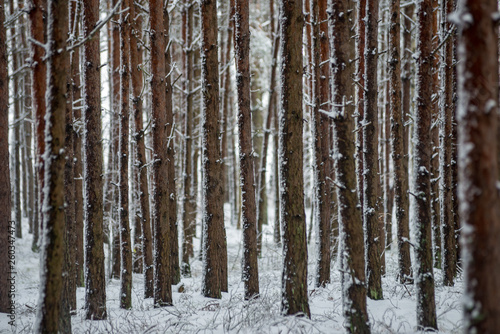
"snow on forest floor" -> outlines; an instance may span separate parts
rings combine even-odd
[[[241,280],[241,232],[227,221],[229,292],[223,293],[221,300],[201,297],[202,262],[193,258],[191,265],[192,277],[182,279],[185,290],[179,294],[177,285],[173,287],[173,307],[154,309],[152,299],[143,299],[143,277],[139,274],[133,275],[133,310],[123,310],[119,308],[120,280],[108,280],[106,288],[108,319],[101,321],[84,320],[84,288],[78,288],[77,293],[78,312],[72,319],[73,333],[244,333],[344,333],[340,284],[340,274],[336,265],[332,265],[332,283],[324,288],[314,288],[316,249],[314,241],[309,244],[309,255],[308,284],[311,319],[300,317],[285,317],[280,315],[281,295],[281,251],[273,242],[272,225],[265,226],[262,257],[259,261],[260,298],[245,302],[243,284]],[[368,300],[368,310],[373,333],[414,333],[416,325],[416,302],[414,285],[402,285],[396,280],[397,270],[396,246],[386,254],[387,272],[383,280],[384,300],[376,301]],[[35,318],[39,284],[39,255],[31,252],[32,236],[27,233],[28,225],[24,224],[25,238],[16,241],[17,286],[16,299],[16,327],[10,327],[6,314],[0,314],[0,333],[30,333]],[[435,270],[437,315],[440,333],[458,333],[462,327],[461,299],[463,288],[461,276],[455,287],[443,287],[441,270]],[[195,250],[198,255],[200,239],[195,238]]]

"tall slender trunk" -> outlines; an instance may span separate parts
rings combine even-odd
[[[129,143],[129,122],[130,76],[129,64],[130,42],[130,33],[129,12],[122,11],[120,19],[120,111],[119,162],[119,204],[120,236],[120,250],[121,264],[120,277],[121,281],[120,298],[120,308],[129,309],[132,307],[131,291],[132,287],[132,258],[129,213],[129,175],[128,171]],[[122,3],[122,10],[130,8],[130,0],[124,0]]]
[[[454,39],[451,37],[447,40],[449,34],[455,34],[455,29],[450,21],[442,19],[441,39],[444,44],[442,55],[441,73],[442,83],[442,92],[440,110],[439,128],[440,146],[441,151],[439,164],[440,168],[439,194],[440,198],[440,213],[442,237],[442,255],[443,285],[450,286],[454,285],[454,280],[456,273],[456,257],[455,230],[453,222],[452,189],[452,172],[451,168],[452,158],[452,139],[453,93],[453,43]],[[454,8],[453,0],[446,0],[442,2],[442,15],[447,16],[453,12]]]
[[[316,286],[324,286],[330,282],[331,229],[330,218],[331,199],[330,184],[326,182],[331,172],[330,163],[330,121],[325,112],[329,112],[329,78],[330,68],[328,60],[330,57],[328,43],[327,0],[312,0],[312,54],[312,80],[313,84],[312,95],[313,106],[311,110],[311,132],[313,143],[314,157],[313,161],[314,173],[314,203],[315,211],[314,220],[317,226],[318,254],[316,273]]]
[[[500,260],[499,253],[500,221],[499,196],[497,187],[498,177],[497,141],[498,121],[498,24],[491,14],[497,12],[498,2],[493,0],[479,1],[463,0],[459,3],[457,21],[459,30],[458,57],[461,61],[458,65],[458,140],[460,215],[463,226],[462,234],[465,276],[464,316],[466,333],[495,333],[500,327],[500,305],[497,300],[500,289]]]
[[[218,141],[220,137],[219,114],[219,101],[217,30],[217,4],[215,0],[202,0],[200,9],[201,15],[202,41],[201,45],[202,55],[202,84],[203,106],[202,131],[203,141],[202,153],[203,169],[203,208],[204,212],[203,227],[204,242],[203,247],[203,273],[202,292],[205,297],[221,298],[221,291],[227,291],[227,253],[224,222],[222,180],[221,149]]]
[[[408,177],[408,166],[405,159],[404,134],[404,117],[402,108],[401,93],[402,82],[401,73],[400,24],[400,0],[392,0],[390,10],[390,18],[389,65],[390,84],[391,128],[392,159],[394,175],[394,200],[397,229],[398,263],[398,270],[399,282],[403,284],[407,282],[411,281],[411,267],[409,235],[409,212]]]
[[[163,1],[157,0],[149,0],[149,8],[163,10],[151,10],[150,15],[151,72],[152,116],[153,172],[154,187],[153,192],[153,198],[154,254],[155,258],[154,263],[155,267],[154,274],[154,307],[159,307],[172,305],[171,270],[171,239],[169,213],[168,163],[167,149],[170,135],[167,131],[167,123],[165,78],[166,74],[165,67],[165,47]]]
[[[282,302],[281,309],[283,314],[290,315],[300,313],[310,317],[310,313],[307,290],[307,256],[306,233],[306,218],[304,208],[303,151],[303,114],[302,103],[303,93],[302,89],[303,71],[302,44],[304,18],[302,12],[302,0],[292,2],[281,0],[280,5],[281,40],[280,44],[282,57],[280,65],[281,75],[281,88],[279,122],[279,142],[280,188],[281,222],[283,229],[283,261],[282,286]]]
[[[366,10],[366,0],[357,0],[357,16],[356,23],[357,27],[356,34],[356,56],[358,60],[356,63],[356,117],[356,164],[357,188],[359,199],[359,205],[361,209],[362,219],[364,219],[363,214],[364,201],[363,180],[363,136],[364,102],[365,90],[364,91],[365,80],[365,55],[364,57],[366,40],[365,36]]]
[[[66,49],[66,42],[68,30],[68,3],[49,0],[48,5],[47,28],[48,53],[47,66],[47,107],[45,147],[48,153],[45,162],[45,182],[43,191],[45,195],[43,207],[44,216],[43,243],[41,261],[40,286],[40,296],[34,328],[34,333],[53,333],[71,331],[71,323],[69,319],[69,305],[62,300],[64,279],[63,274],[63,267],[66,249],[65,240],[64,179],[65,163],[65,116],[67,105],[66,92],[67,94],[69,55]]]
[[[84,188],[86,201],[85,220],[85,237],[86,291],[85,300],[86,318],[95,320],[106,319],[107,315],[106,306],[104,252],[103,247],[104,236],[103,229],[103,181],[102,176],[103,168],[101,119],[100,68],[100,39],[98,33],[91,40],[84,44],[83,53],[84,108]],[[95,27],[99,19],[99,0],[85,0],[83,4],[83,33],[86,37]]]
[[[242,277],[245,287],[245,299],[250,299],[258,296],[259,292],[258,264],[257,259],[257,214],[254,169],[254,160],[252,154],[253,150],[252,139],[252,117],[250,105],[250,67],[249,63],[250,51],[249,6],[249,0],[235,0],[235,47],[236,69],[236,81],[238,96],[238,133],[240,157],[240,183],[242,187],[242,211],[243,233],[243,268]]]
[[[168,136],[166,162],[167,160],[168,178],[167,176],[168,206],[168,211],[170,228],[171,248],[171,271],[170,275],[172,280],[172,284],[176,284],[180,282],[179,252],[177,220],[177,202],[175,178],[175,161],[174,138],[174,125],[172,95],[171,74],[173,71],[170,50],[170,20],[167,8],[168,0],[163,9],[164,21],[165,51],[165,68],[166,76],[165,80],[166,94],[166,135]]]
[[[379,207],[378,190],[379,186],[378,163],[378,112],[377,101],[378,97],[377,76],[378,42],[378,20],[379,0],[367,0],[365,28],[365,34],[366,46],[364,51],[365,65],[365,83],[364,88],[365,92],[364,101],[363,138],[370,138],[370,140],[365,141],[363,147],[363,197],[364,201],[363,208],[363,218],[366,231],[367,263],[368,297],[375,300],[382,299],[383,295],[381,281],[381,265],[380,256],[382,248],[380,237],[380,227],[378,219]]]
[[[432,83],[432,63],[433,59],[432,48],[432,29],[428,28],[432,26],[432,7],[431,0],[424,0],[419,3],[418,10],[418,30],[419,34],[417,48],[419,55],[417,62],[417,86],[415,118],[415,128],[413,140],[415,146],[414,155],[415,187],[415,204],[413,208],[414,225],[416,230],[415,251],[416,268],[415,279],[417,287],[417,327],[422,328],[432,328],[437,329],[437,324],[435,304],[432,249],[431,202],[431,183],[430,174],[432,150],[431,130],[432,102],[432,86],[428,83]]]
[[[9,149],[8,145],[9,141],[9,128],[8,111],[9,90],[7,42],[7,36],[5,26],[5,7],[0,5],[0,160],[5,162],[0,165],[0,202],[3,203],[0,207],[0,228],[2,232],[0,235],[0,267],[4,269],[0,273],[0,280],[5,283],[0,285],[0,312],[5,313],[10,312],[10,307],[13,300],[10,291],[11,284],[9,272],[14,269],[14,264],[9,261],[9,252],[14,246],[14,241],[12,236],[13,228],[10,224],[12,203],[11,198],[11,184],[9,166]]]
[[[353,116],[355,109],[355,92],[352,80],[355,72],[354,64],[352,61],[355,57],[355,43],[352,32],[354,17],[354,1],[350,0],[330,2],[329,32],[332,53],[332,86],[336,88],[332,92],[333,113],[332,111],[334,149],[336,153],[334,161],[334,167],[336,178],[335,182],[338,202],[338,223],[342,230],[341,237],[340,265],[342,269],[341,284],[342,282],[344,316],[346,320],[346,330],[355,333],[370,333],[366,302],[366,285],[362,214],[358,204],[357,194],[354,190],[356,185],[354,122]]]

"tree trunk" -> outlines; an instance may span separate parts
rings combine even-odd
[[[192,92],[193,86],[193,51],[192,47],[193,37],[193,19],[194,5],[188,0],[184,0],[182,29],[184,45],[183,73],[185,77],[183,89],[184,89],[184,110],[185,115],[184,128],[184,134],[185,138],[184,147],[184,194],[183,203],[184,207],[182,220],[183,224],[182,258],[181,271],[184,276],[190,277],[191,273],[189,262],[190,256],[193,256],[193,239],[192,226],[196,227],[196,195],[197,191],[194,187],[193,177],[197,170],[193,170],[193,154],[194,150],[193,145],[193,119],[194,117],[193,102],[194,93]]]
[[[318,257],[316,267],[316,286],[324,286],[330,282],[331,229],[330,218],[331,220],[330,207],[331,196],[330,185],[327,180],[331,172],[330,161],[330,120],[324,112],[329,112],[329,80],[330,68],[328,60],[330,57],[328,43],[327,0],[312,0],[311,4],[312,18],[312,70],[312,79],[313,85],[312,96],[313,106],[311,110],[311,134],[313,138],[313,144],[314,156],[313,160],[314,174],[314,205],[315,211],[314,220],[317,225]]]
[[[0,165],[0,201],[2,204],[0,207],[0,237],[0,267],[4,268],[0,273],[0,281],[5,283],[0,285],[0,313],[10,313],[11,309],[11,305],[15,302],[11,294],[10,289],[16,287],[11,285],[15,281],[11,279],[11,272],[15,270],[14,263],[9,258],[9,251],[14,250],[13,226],[11,225],[11,210],[12,206],[11,197],[11,185],[9,167],[9,140],[8,99],[9,101],[7,36],[4,23],[5,21],[5,7],[0,5],[0,160],[5,162]]]
[[[283,314],[290,315],[301,313],[306,316],[310,317],[307,289],[307,255],[306,232],[306,218],[304,208],[303,153],[303,117],[302,102],[303,94],[302,90],[303,70],[302,43],[304,18],[302,12],[302,0],[292,2],[281,0],[280,4],[281,42],[281,94],[279,124],[279,147],[281,219],[281,224],[283,228],[283,248],[282,301],[281,309]]]
[[[355,56],[355,42],[351,33],[354,15],[354,1],[350,0],[334,1],[330,4],[329,19],[330,24],[329,31],[332,53],[332,84],[334,88],[332,97],[333,108],[333,135],[335,156],[334,163],[336,178],[335,182],[338,202],[338,223],[342,230],[341,237],[341,253],[340,264],[342,271],[343,308],[346,321],[346,329],[353,333],[370,333],[366,302],[366,291],[365,264],[362,217],[358,202],[357,193],[353,191],[356,187],[356,173],[354,156],[355,150],[354,125],[354,119],[351,118],[354,113],[355,90],[352,80],[355,70],[353,60]]]
[[[394,200],[397,229],[398,263],[398,270],[399,282],[403,284],[411,281],[412,272],[411,271],[409,221],[408,168],[407,160],[405,159],[404,118],[402,111],[401,91],[402,83],[401,71],[400,28],[400,0],[391,0],[390,17],[389,66],[390,84],[391,132],[392,155],[394,182]]]
[[[171,275],[172,284],[176,284],[180,282],[179,252],[177,219],[177,202],[175,178],[174,126],[172,98],[171,73],[173,73],[170,51],[170,20],[167,8],[168,0],[163,9],[164,19],[165,53],[165,68],[166,76],[165,80],[166,92],[166,134],[168,138],[167,154],[166,157],[168,173],[167,179],[168,203],[168,211],[171,241],[170,245],[171,249]]]
[[[169,212],[168,173],[168,159],[166,147],[168,147],[169,135],[167,131],[166,108],[165,69],[165,46],[163,2],[158,0],[149,0],[149,8],[162,8],[162,10],[152,10],[150,14],[151,62],[152,123],[153,165],[153,177],[154,181],[153,200],[154,248],[155,263],[154,280],[154,307],[159,307],[172,305],[171,272],[171,243]]]
[[[236,81],[238,97],[238,129],[240,160],[240,183],[242,187],[242,211],[243,233],[243,268],[242,277],[245,287],[245,299],[250,299],[258,296],[259,292],[258,264],[257,259],[257,214],[254,169],[254,160],[252,154],[253,150],[252,139],[252,117],[250,105],[250,68],[249,64],[250,50],[249,5],[249,0],[235,0],[235,45],[236,71]]]
[[[367,265],[368,293],[368,297],[375,300],[383,299],[383,295],[381,281],[381,265],[380,256],[383,245],[380,239],[380,227],[378,219],[379,207],[378,190],[379,186],[378,145],[378,120],[377,111],[378,89],[377,85],[378,33],[378,20],[379,0],[367,0],[365,27],[365,33],[366,47],[364,51],[365,65],[365,83],[364,88],[365,92],[364,101],[363,138],[372,138],[364,142],[363,149],[363,197],[364,201],[363,208],[363,218],[366,229]]]
[[[65,240],[65,216],[64,203],[65,199],[64,186],[65,158],[65,117],[67,105],[66,93],[67,93],[69,54],[65,49],[68,30],[68,3],[64,1],[58,1],[48,0],[47,33],[48,46],[47,73],[47,107],[45,147],[49,153],[46,157],[45,164],[45,182],[43,191],[46,195],[43,206],[44,217],[43,240],[40,280],[40,296],[34,328],[34,333],[46,333],[71,332],[71,327],[60,327],[63,323],[71,326],[69,315],[69,305],[62,300],[64,279],[63,278],[63,267],[66,249]]]
[[[500,225],[499,198],[497,186],[498,174],[497,154],[498,90],[498,27],[492,14],[497,11],[497,1],[477,1],[463,0],[458,4],[459,32],[458,57],[461,61],[458,66],[458,92],[459,96],[458,107],[458,157],[460,216],[463,226],[462,235],[466,290],[464,302],[465,333],[495,333],[500,327],[500,307],[497,296],[500,289],[500,251],[498,242],[500,235]]]
[[[439,131],[441,155],[440,156],[440,200],[442,239],[442,256],[443,284],[446,286],[453,286],[456,273],[456,257],[455,230],[453,222],[452,189],[452,172],[451,168],[452,158],[452,133],[453,97],[453,68],[453,38],[450,38],[444,42],[442,54],[441,76],[442,80],[442,93],[440,109]],[[448,34],[454,34],[455,27],[447,20],[442,20],[442,43]],[[452,13],[454,9],[453,0],[447,0],[442,2],[442,11],[443,15],[448,15]]]
[[[366,0],[357,0],[357,18],[356,22],[357,26],[356,35],[356,57],[358,60],[356,63],[356,79],[357,83],[356,88],[356,113],[357,117],[356,122],[356,164],[357,186],[357,190],[359,198],[359,205],[361,209],[362,220],[363,218],[364,193],[363,188],[363,136],[364,102],[365,90],[364,91],[365,80],[364,76],[365,72],[365,60],[364,56],[366,40],[365,42],[366,4]]]
[[[221,149],[219,143],[221,129],[219,125],[219,98],[217,32],[217,5],[215,0],[202,0],[200,9],[201,15],[202,42],[201,46],[202,54],[202,84],[203,106],[202,131],[203,145],[202,149],[203,173],[203,209],[204,213],[203,226],[204,241],[203,246],[203,273],[202,292],[205,297],[221,298],[221,291],[227,291],[227,254],[224,221],[222,181]]]
[[[131,294],[132,284],[132,259],[130,229],[129,214],[129,175],[128,171],[129,129],[129,118],[130,80],[129,62],[130,44],[130,25],[128,12],[123,11],[120,18],[120,110],[119,163],[119,203],[120,235],[120,251],[121,263],[120,278],[121,282],[120,297],[120,308],[129,309],[132,307],[132,298]],[[121,6],[123,10],[130,8],[130,0],[124,0]]]
[[[85,216],[85,234],[86,294],[85,299],[86,319],[102,320],[107,318],[106,305],[105,280],[104,251],[103,246],[104,235],[103,230],[103,182],[102,175],[103,167],[101,122],[100,65],[100,39],[98,33],[91,40],[84,44],[83,72],[84,90],[84,154],[85,158],[84,173],[84,188],[86,201]],[[85,0],[83,4],[83,35],[88,36],[99,20],[99,0]]]
[[[434,288],[432,248],[431,203],[431,183],[430,174],[432,150],[431,128],[432,106],[432,82],[432,63],[433,59],[432,48],[432,29],[428,28],[432,26],[432,7],[431,0],[423,0],[418,6],[418,28],[419,36],[417,46],[418,53],[417,66],[417,92],[415,116],[415,127],[413,141],[415,146],[414,153],[414,168],[413,166],[415,184],[414,188],[415,204],[413,208],[414,225],[416,230],[415,251],[416,268],[415,279],[417,287],[417,325],[419,329],[430,328],[437,329]]]

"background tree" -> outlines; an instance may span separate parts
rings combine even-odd
[[[8,102],[9,91],[7,49],[7,37],[5,25],[5,7],[0,5],[0,159],[5,162],[0,165],[0,202],[4,204],[0,208],[0,267],[4,268],[0,274],[0,280],[5,283],[0,285],[0,312],[7,313],[11,304],[12,300],[9,293],[11,283],[9,279],[10,264],[8,255],[9,245],[13,245],[10,241],[12,236],[10,233],[12,227],[10,226],[12,202],[11,201],[11,187],[9,167],[9,149],[8,145],[9,141]]]
[[[132,285],[132,256],[129,215],[129,175],[128,171],[129,143],[129,127],[130,75],[129,65],[130,47],[130,13],[124,9],[129,9],[131,4],[129,0],[122,1],[122,11],[120,19],[120,109],[119,164],[119,191],[120,245],[121,266],[120,275],[121,284],[120,295],[120,308],[130,309],[132,306],[132,299],[131,295]]]
[[[431,0],[424,0],[419,3],[417,11],[418,15],[418,39],[417,48],[419,52],[417,60],[416,96],[415,125],[413,140],[414,146],[414,192],[415,201],[413,207],[413,213],[416,239],[415,254],[416,267],[415,278],[417,290],[417,326],[422,329],[426,328],[437,329],[437,324],[435,304],[432,249],[431,202],[431,191],[430,168],[432,152],[431,124],[432,114],[432,84],[432,65],[433,61],[432,38],[432,15],[432,7]]]
[[[101,119],[101,110],[100,51],[100,39],[98,33],[83,45],[84,122],[84,186],[86,206],[85,215],[85,263],[86,267],[85,284],[86,288],[85,305],[87,319],[101,320],[107,318],[106,307],[106,297],[103,243],[104,239],[103,226],[103,184],[102,173],[103,169]],[[94,0],[83,1],[83,35],[88,36],[95,28],[99,19],[99,0]]]
[[[279,123],[279,165],[280,185],[281,225],[283,229],[283,261],[282,284],[282,313],[288,315],[300,313],[310,317],[307,289],[307,259],[306,226],[304,206],[303,155],[303,138],[302,134],[303,120],[302,100],[303,96],[302,87],[303,64],[302,53],[302,32],[304,21],[301,0],[293,2],[285,0],[280,0],[280,8],[281,38],[280,42],[282,55],[280,64],[281,84]]]
[[[460,208],[460,216],[464,227],[462,231],[466,289],[464,303],[465,331],[469,333],[480,332],[484,333],[495,332],[500,326],[500,307],[496,295],[500,289],[499,256],[500,219],[498,190],[496,185],[498,178],[497,150],[498,112],[498,28],[491,14],[497,11],[498,2],[490,0],[481,2],[464,0],[458,4],[458,24],[459,30],[458,49],[460,62],[458,66],[458,90],[459,98],[457,118],[458,124],[458,156]]]

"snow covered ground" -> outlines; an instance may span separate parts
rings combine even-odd
[[[241,279],[241,232],[227,221],[229,291],[219,300],[201,297],[201,260],[192,259],[192,278],[182,278],[183,292],[178,292],[178,286],[173,287],[173,307],[154,309],[152,299],[143,299],[143,275],[133,274],[133,310],[123,310],[119,308],[120,281],[108,280],[106,293],[107,301],[108,319],[103,321],[89,321],[84,319],[84,288],[78,288],[77,294],[78,310],[72,321],[73,333],[344,333],[339,273],[337,265],[332,266],[332,283],[324,288],[314,288],[315,257],[316,246],[313,240],[309,246],[309,300],[311,311],[311,319],[300,317],[285,317],[280,315],[281,277],[281,250],[274,245],[271,226],[265,226],[265,231],[262,257],[259,261],[260,298],[250,301],[244,301],[244,291]],[[368,300],[368,310],[373,333],[414,333],[416,325],[416,302],[414,285],[401,285],[396,281],[397,269],[396,247],[392,247],[386,256],[388,270],[383,280],[384,300],[380,301]],[[0,314],[0,333],[30,333],[34,319],[38,294],[39,272],[39,254],[33,254],[30,247],[32,238],[27,232],[27,226],[23,226],[25,238],[16,242],[17,285],[16,302],[16,327],[8,326],[9,320],[5,314]],[[442,272],[435,269],[437,314],[440,333],[456,333],[461,331],[461,300],[463,288],[461,276],[455,287],[442,287]],[[195,238],[195,252],[199,252],[199,239]]]

